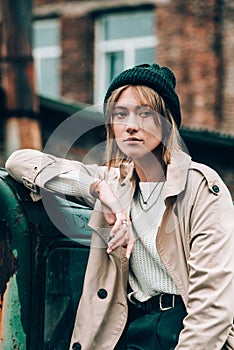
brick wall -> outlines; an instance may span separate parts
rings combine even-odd
[[[219,129],[234,135],[234,90],[233,86],[234,76],[234,9],[233,0],[187,0],[173,0],[164,5],[160,4],[155,6],[156,24],[156,31],[159,42],[156,53],[158,63],[171,66],[177,77],[177,90],[182,102],[183,122],[186,126],[200,128]],[[35,0],[37,7],[48,4],[50,13],[53,13],[53,6],[58,10],[57,3],[69,3],[69,12],[61,13],[65,6],[60,7],[59,14],[62,26],[62,95],[81,102],[93,103],[94,57],[94,19],[89,12],[95,9],[101,11],[109,1],[77,1],[55,0]],[[78,14],[82,2],[86,7],[86,13]],[[76,12],[72,13],[72,2],[76,3]],[[112,0],[112,4],[114,8],[117,1]],[[135,2],[139,5],[140,0]],[[131,0],[131,5],[135,1]]]
[[[215,24],[216,9],[216,5],[214,1],[190,1],[186,2],[179,0],[174,0],[169,7],[158,7],[156,13],[158,26],[157,31],[159,39],[158,58],[160,63],[167,64],[173,68],[177,77],[177,91],[181,98],[183,114],[183,121],[187,126],[196,127],[208,126],[210,128],[216,128],[219,124],[221,110],[220,109],[219,70],[220,59],[216,52],[217,42],[219,38],[219,26]]]
[[[65,17],[61,19],[62,27],[61,33],[62,35],[62,95],[77,101],[87,103],[92,103],[93,99],[93,72],[94,48],[93,44],[94,40],[94,31],[93,20],[87,16],[85,17]]]
[[[234,135],[234,58],[234,4],[233,0],[225,0],[224,3],[225,5],[223,15],[223,35],[222,39],[223,47],[223,62],[224,66],[223,71],[223,122],[222,128],[226,131],[232,131]]]
[[[54,4],[66,2],[66,0],[34,0],[34,5],[37,6],[45,5],[50,4]]]

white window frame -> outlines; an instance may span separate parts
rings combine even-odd
[[[61,46],[59,45],[54,45],[50,46],[47,46],[39,48],[33,48],[32,52],[35,64],[36,72],[36,88],[38,91],[38,93],[43,95],[42,88],[42,80],[41,67],[43,59],[50,58],[56,58],[59,60],[61,59],[62,51]],[[38,20],[33,23],[34,28],[41,28],[46,27],[46,28],[50,27],[50,26],[54,28],[56,25],[59,30],[60,30],[60,21],[57,19],[48,19],[44,20]],[[58,86],[58,88],[57,92],[52,93],[52,97],[59,97],[60,95],[60,86]],[[60,70],[58,73],[59,79],[60,81]]]
[[[105,81],[107,64],[106,59],[107,59],[106,54],[113,52],[117,52],[122,51],[124,56],[123,69],[127,69],[135,65],[135,51],[138,49],[156,48],[158,44],[158,40],[155,35],[130,38],[117,39],[113,40],[104,40],[104,27],[103,29],[104,18],[109,15],[107,14],[98,19],[95,24],[95,56],[94,79],[94,104],[102,104],[104,96],[106,89],[106,79]],[[129,15],[136,13],[137,12],[129,12]],[[118,13],[115,15],[118,16]],[[110,14],[112,16],[114,15]]]

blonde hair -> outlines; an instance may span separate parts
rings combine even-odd
[[[132,160],[121,151],[116,143],[112,125],[112,111],[122,92],[130,86],[134,96],[139,104],[147,104],[151,109],[160,114],[163,118],[161,118],[162,124],[162,140],[161,144],[162,152],[162,158],[166,166],[171,160],[171,155],[173,151],[177,151],[181,149],[179,140],[180,140],[177,126],[175,121],[169,110],[166,107],[164,101],[159,94],[152,89],[146,86],[136,85],[137,86],[129,85],[125,85],[115,90],[108,99],[106,105],[104,106],[105,116],[105,123],[107,135],[106,157],[106,161],[109,168],[112,166],[118,166],[125,162],[131,162]],[[158,126],[158,123],[155,118],[155,122]]]

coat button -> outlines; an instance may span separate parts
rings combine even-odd
[[[213,185],[212,188],[212,189],[215,193],[219,193],[219,187],[217,185]]]
[[[74,344],[73,342],[72,349],[73,350],[81,350],[81,344],[77,342],[75,342]]]
[[[106,290],[106,289],[101,288],[101,289],[98,290],[97,294],[100,299],[105,299],[106,298],[108,294]]]

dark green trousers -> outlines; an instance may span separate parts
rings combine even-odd
[[[162,311],[159,310],[148,313],[141,309],[137,308],[130,303],[129,308],[129,316],[127,324],[123,334],[114,350],[173,350],[176,346],[178,342],[178,338],[180,333],[183,328],[183,320],[186,315],[186,310],[183,304],[178,305],[170,310]]]

